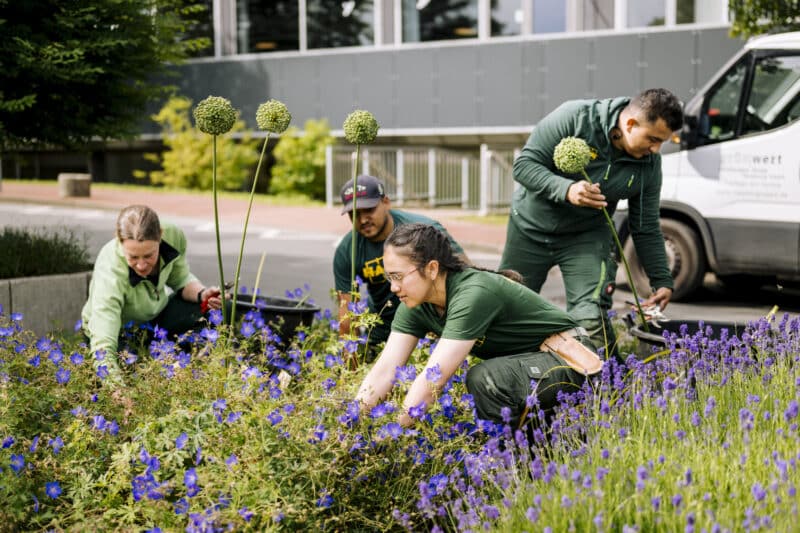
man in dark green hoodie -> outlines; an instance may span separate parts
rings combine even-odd
[[[615,339],[605,320],[614,288],[612,274],[616,269],[611,260],[613,241],[601,208],[605,207],[612,216],[620,199],[628,199],[630,229],[636,251],[649,278],[653,292],[642,305],[658,304],[663,310],[669,302],[672,293],[673,281],[668,265],[659,219],[660,192],[662,181],[660,148],[682,125],[682,109],[680,101],[666,89],[650,89],[633,98],[567,101],[538,123],[514,164],[514,179],[521,185],[514,194],[506,241],[500,268],[517,270],[524,276],[526,285],[538,293],[552,267],[558,265],[561,270],[567,296],[567,310],[586,329],[597,347],[607,346],[610,353],[614,353]],[[566,175],[556,169],[553,159],[554,149],[568,135],[586,140],[592,151],[592,159],[586,168],[591,183],[578,174]]]

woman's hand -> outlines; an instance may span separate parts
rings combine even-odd
[[[201,305],[205,304],[207,305],[203,306],[213,310],[218,310],[222,308],[221,290],[217,287],[208,287],[202,290],[202,294]]]

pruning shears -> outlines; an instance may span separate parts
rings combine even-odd
[[[642,311],[644,314],[647,321],[657,328],[661,327],[659,322],[667,322],[670,320],[662,311],[659,305],[655,304],[650,306],[642,307]],[[633,301],[626,300],[625,303],[634,306],[636,305]]]

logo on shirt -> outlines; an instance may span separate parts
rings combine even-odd
[[[362,271],[362,278],[367,282],[371,284],[376,284],[383,283],[387,281],[382,261],[382,256],[365,262]]]

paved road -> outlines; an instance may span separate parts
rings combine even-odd
[[[253,287],[262,255],[266,254],[259,285],[261,293],[282,297],[286,291],[309,286],[312,299],[323,308],[332,307],[330,293],[333,283],[331,260],[338,241],[347,231],[347,225],[343,219],[340,232],[316,232],[300,230],[291,230],[249,224],[240,278],[240,286]],[[63,228],[86,240],[92,260],[113,234],[117,211],[66,206],[6,203],[0,201],[0,226],[44,228]],[[174,222],[185,231],[189,245],[187,255],[191,269],[204,283],[217,285],[219,280],[214,224],[205,219],[162,215],[162,220]],[[222,254],[226,280],[233,279],[241,241],[241,229],[222,220],[220,229]],[[468,253],[474,261],[483,266],[494,267],[499,261],[499,255],[472,250]]]
[[[329,231],[293,230],[254,224],[249,226],[240,284],[252,288],[262,253],[267,253],[259,286],[262,293],[277,296],[283,296],[285,291],[309,286],[311,296],[321,308],[334,307],[329,293],[333,283],[331,260],[338,239],[348,230],[343,220],[342,225]],[[705,287],[688,303],[672,303],[666,313],[675,321],[695,322],[700,319],[743,324],[763,316],[777,304],[780,314],[788,312],[795,316],[800,315],[800,290],[774,287],[737,289],[724,288],[709,275]],[[87,240],[90,253],[93,258],[104,243],[112,237],[117,210],[67,206],[27,204],[0,202],[0,226],[61,227],[70,229]],[[163,216],[179,225],[186,232],[189,243],[188,258],[193,271],[207,284],[217,284],[218,271],[213,223],[207,219],[182,216]],[[233,278],[241,237],[239,228],[223,220],[221,229],[223,258],[226,279]],[[542,290],[544,296],[562,307],[565,303],[559,272],[554,269]],[[467,249],[469,257],[481,266],[495,268],[500,260],[499,254]],[[624,301],[632,299],[629,293],[620,290],[615,297],[615,308],[625,310]]]

